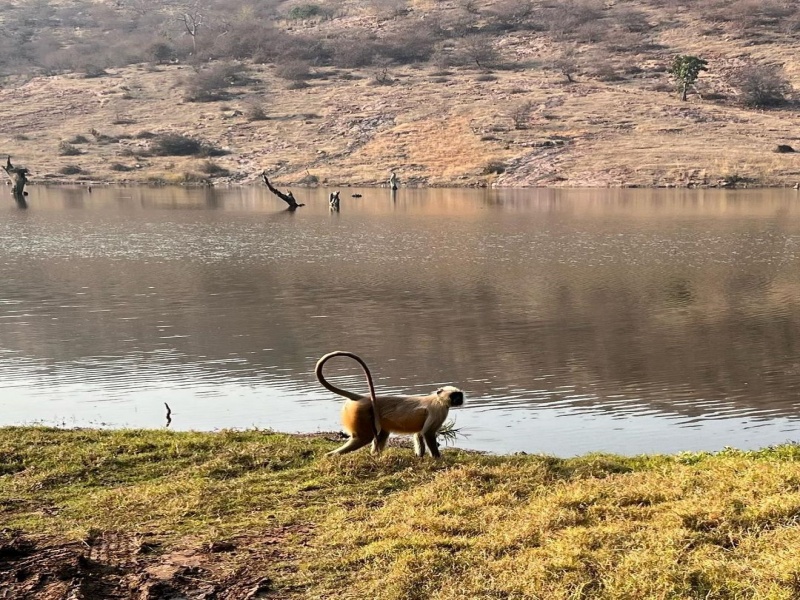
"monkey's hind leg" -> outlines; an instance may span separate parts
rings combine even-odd
[[[388,442],[390,431],[382,430],[377,436],[378,437],[373,439],[372,444],[372,453],[379,454],[384,450]]]
[[[373,440],[370,438],[364,438],[353,436],[342,446],[326,454],[327,455],[337,455],[349,453],[359,449],[369,444]]]

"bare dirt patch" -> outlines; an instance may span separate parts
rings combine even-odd
[[[249,600],[259,598],[292,598],[293,592],[277,583],[281,573],[292,569],[293,556],[286,542],[291,537],[293,546],[303,543],[311,533],[311,526],[278,527],[256,535],[204,542],[186,540],[168,547],[157,535],[134,535],[109,532],[94,533],[83,540],[61,540],[50,537],[30,536],[14,532],[0,533],[0,598],[19,600],[82,600],[101,599],[142,600]]]

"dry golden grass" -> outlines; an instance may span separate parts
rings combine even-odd
[[[751,452],[691,453],[668,456],[625,457],[594,455],[565,460],[542,456],[487,456],[447,450],[442,461],[418,460],[409,449],[392,449],[377,459],[365,452],[332,459],[321,455],[336,443],[323,437],[296,437],[254,431],[210,434],[145,431],[62,431],[34,428],[0,428],[0,509],[4,527],[56,538],[79,538],[97,530],[164,540],[163,553],[193,540],[237,539],[301,527],[303,536],[284,536],[261,552],[284,558],[264,570],[279,597],[430,599],[482,598],[601,599],[794,599],[800,594],[800,570],[795,553],[800,541],[800,448],[790,445]],[[260,561],[259,550],[250,548],[241,560]]]

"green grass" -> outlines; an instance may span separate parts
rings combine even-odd
[[[543,456],[490,456],[445,449],[442,461],[418,460],[408,448],[394,448],[377,458],[364,451],[333,459],[322,455],[337,443],[320,437],[293,436],[259,431],[205,433],[0,428],[0,528],[60,538],[81,538],[93,531],[157,534],[177,546],[186,538],[210,540],[255,534],[282,526],[306,526],[311,539],[287,537],[283,542],[294,566],[280,572],[279,588],[294,590],[293,597],[436,599],[474,598],[731,599],[788,599],[800,597],[800,526],[800,446],[786,445],[754,452],[734,451],[625,458],[601,454],[565,460]]]

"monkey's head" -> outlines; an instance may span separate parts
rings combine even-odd
[[[436,394],[442,399],[447,401],[449,406],[454,407],[463,405],[464,401],[464,393],[459,389],[453,386],[446,386],[436,390]]]

